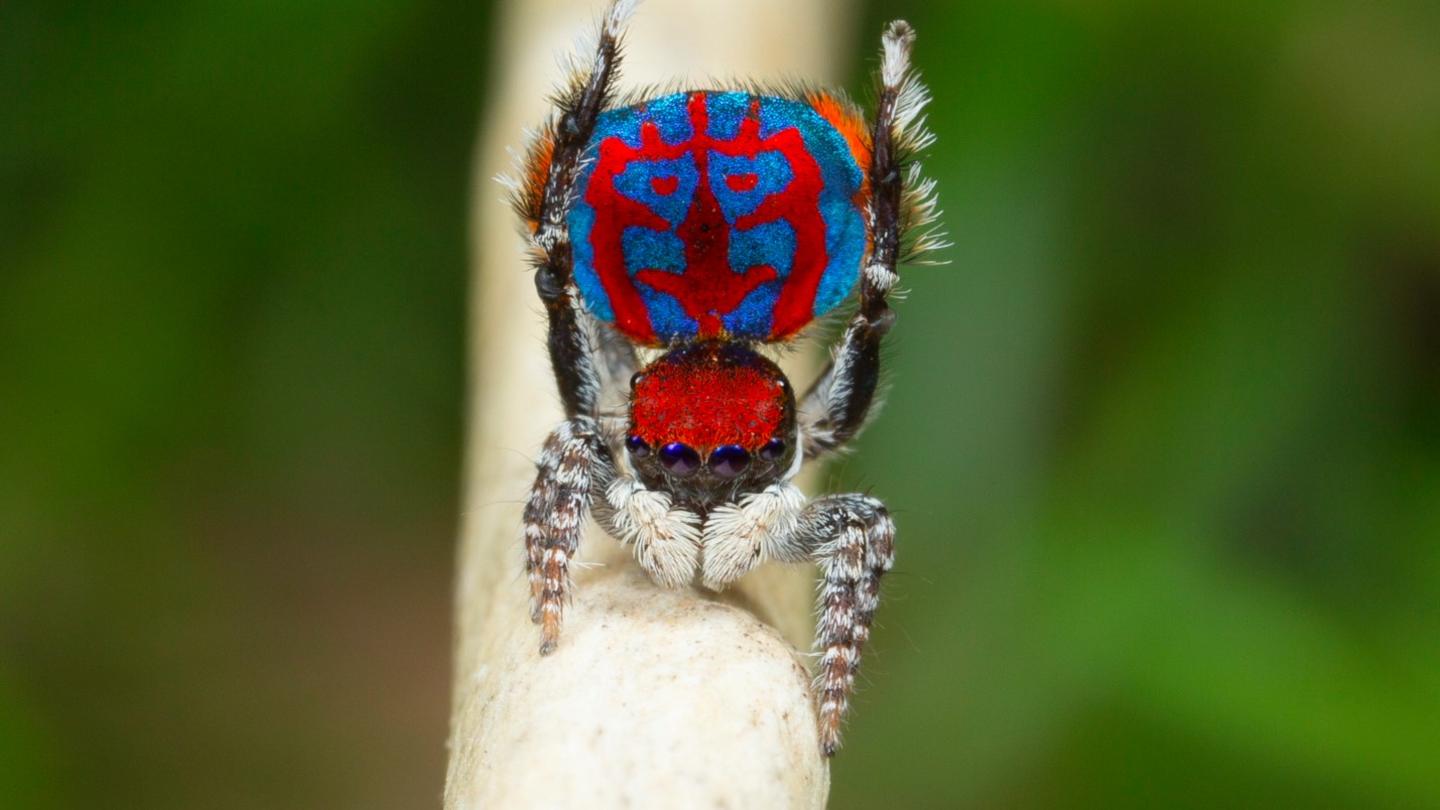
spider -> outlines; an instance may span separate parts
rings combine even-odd
[[[551,119],[532,141],[513,195],[533,250],[535,285],[548,317],[548,350],[566,418],[545,440],[523,516],[527,575],[543,655],[557,646],[575,556],[587,514],[633,550],[641,567],[661,586],[724,589],[763,561],[817,562],[821,573],[815,685],[821,749],[827,757],[839,749],[842,721],[878,601],[880,580],[893,563],[895,526],[883,502],[863,493],[808,498],[792,483],[804,463],[841,449],[859,433],[875,401],[881,341],[896,320],[886,298],[897,281],[896,265],[940,244],[924,227],[935,215],[933,188],[911,157],[932,141],[920,115],[930,96],[909,65],[914,29],[899,20],[883,31],[873,125],[844,95],[817,89],[700,89],[613,98],[622,31],[633,2],[615,0],[602,18],[592,57],[557,95]],[[845,302],[858,287],[858,304],[819,379],[800,397],[762,347],[791,341],[815,320]]]

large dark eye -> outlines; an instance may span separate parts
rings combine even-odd
[[[733,478],[742,473],[748,465],[750,460],[750,455],[744,448],[738,445],[723,445],[712,451],[709,460],[709,467],[714,474],[723,478]]]
[[[697,452],[686,444],[676,442],[664,445],[659,452],[659,459],[662,466],[669,474],[676,476],[687,476],[695,472],[700,467],[700,458]]]
[[[773,438],[759,450],[759,455],[763,460],[774,462],[782,458],[786,449],[786,445],[785,441],[779,438]]]
[[[650,447],[639,435],[630,435],[626,441],[626,446],[630,453],[638,458],[646,458],[650,453]]]

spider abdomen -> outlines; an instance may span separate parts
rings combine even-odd
[[[672,94],[602,114],[586,149],[590,162],[580,175],[569,216],[575,280],[589,311],[634,340],[652,345],[718,337],[766,341],[786,339],[845,299],[856,285],[868,240],[863,214],[869,154],[855,131],[860,125],[858,115],[833,97],[818,95],[808,101],[738,92],[698,91]]]
[[[524,177],[515,181],[515,206],[529,227],[537,267],[536,288],[547,312],[550,357],[566,418],[547,438],[523,517],[532,617],[541,626],[541,654],[555,650],[586,515],[591,513],[612,536],[633,548],[639,565],[663,586],[726,588],[766,561],[818,563],[822,577],[817,634],[816,710],[821,753],[833,755],[878,602],[880,579],[894,564],[895,526],[882,502],[864,493],[808,499],[794,481],[805,461],[842,449],[862,428],[874,402],[881,344],[894,318],[888,303],[902,258],[941,244],[937,236],[912,235],[935,214],[933,188],[910,159],[932,140],[922,116],[930,95],[909,64],[915,31],[901,20],[884,29],[873,125],[840,97],[815,90],[788,98],[745,92],[696,91],[670,94],[606,110],[619,55],[620,29],[634,2],[611,0],[589,70],[562,92],[558,111],[529,149]],[[756,351],[757,344],[787,340],[859,288],[857,305],[827,367],[799,404],[781,369]],[[631,376],[627,431],[620,441],[608,400],[625,376]],[[636,374],[639,356],[626,341],[666,350]],[[615,330],[591,331],[580,307]]]

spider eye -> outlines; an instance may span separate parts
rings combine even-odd
[[[732,478],[741,474],[750,463],[750,454],[741,446],[732,444],[718,447],[709,456],[709,467],[714,474],[722,478]]]
[[[677,442],[673,442],[663,446],[659,452],[659,459],[662,466],[669,474],[676,476],[687,476],[695,472],[700,467],[700,459],[698,453],[687,445]]]
[[[782,458],[786,450],[786,442],[779,438],[773,438],[759,450],[759,456],[766,461],[774,462]]]
[[[626,440],[626,446],[629,452],[634,456],[638,458],[642,458],[647,457],[650,453],[650,446],[639,435],[631,435]]]
[[[645,374],[641,371],[636,371],[630,379],[630,384],[632,389],[639,385]]]

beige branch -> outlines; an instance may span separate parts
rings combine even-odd
[[[723,596],[691,588],[671,592],[652,583],[618,544],[593,527],[585,539],[559,649],[542,659],[538,631],[529,619],[519,531],[521,505],[535,473],[531,458],[561,415],[544,348],[544,319],[510,211],[490,178],[509,167],[505,146],[521,147],[523,127],[543,120],[548,90],[561,77],[557,62],[600,11],[600,5],[574,0],[505,3],[476,164],[469,435],[456,610],[457,647],[446,808],[820,808],[828,795],[829,771],[819,752],[806,658],[812,629],[813,570],[765,566]],[[833,79],[841,43],[849,42],[850,3],[831,0],[650,0],[640,7],[627,38],[621,88],[677,78],[737,77]],[[795,370],[801,382],[810,377],[802,360]]]

